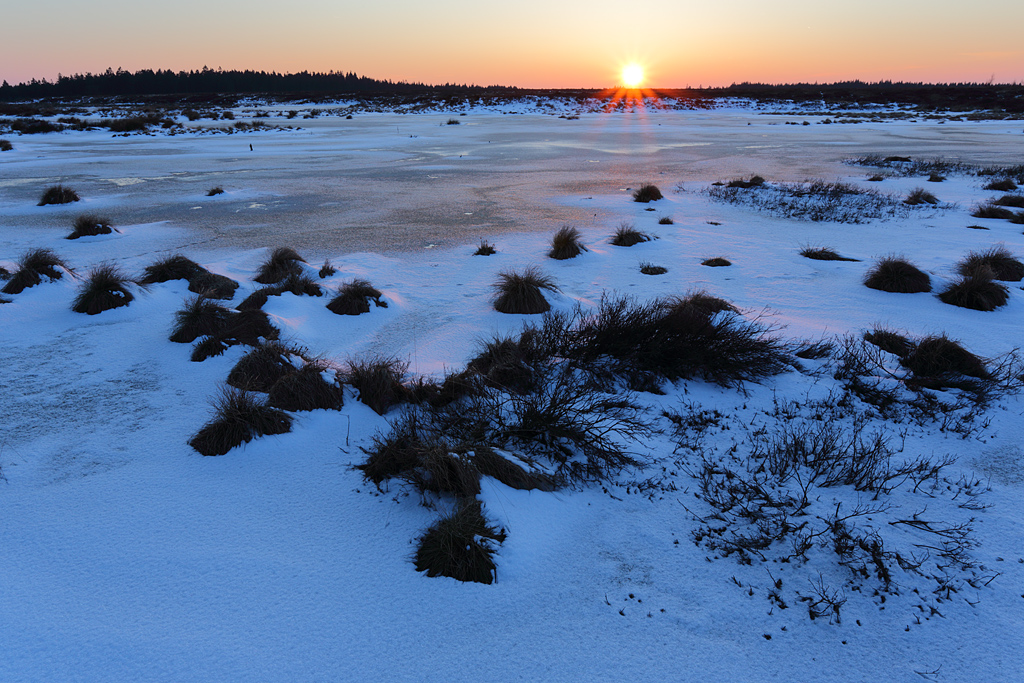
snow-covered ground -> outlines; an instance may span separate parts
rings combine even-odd
[[[943,333],[990,359],[1020,346],[1024,304],[1020,283],[1009,283],[1009,304],[989,313],[945,305],[933,294],[889,294],[860,284],[874,258],[901,253],[931,275],[936,292],[956,277],[955,265],[965,254],[1001,244],[1024,256],[1022,226],[968,215],[974,204],[1001,196],[976,176],[954,175],[939,184],[900,176],[869,184],[869,170],[841,163],[866,152],[990,164],[1022,164],[1024,144],[1019,122],[784,125],[790,119],[737,110],[585,115],[578,120],[469,110],[456,127],[439,114],[320,117],[297,129],[226,136],[118,137],[95,131],[10,138],[16,149],[0,153],[0,264],[10,271],[28,248],[53,248],[77,273],[26,290],[0,305],[0,634],[0,681],[365,681],[640,680],[1011,681],[1024,673],[1020,634],[1024,612],[1024,402],[1014,394],[992,401],[971,437],[940,431],[941,420],[887,424],[862,405],[870,430],[887,430],[901,457],[955,458],[939,480],[895,490],[873,523],[891,548],[934,546],[934,535],[904,523],[917,513],[936,525],[971,523],[970,569],[944,568],[955,591],[937,591],[933,576],[901,570],[883,600],[820,547],[802,564],[723,557],[699,538],[712,510],[698,497],[699,451],[680,448],[662,411],[717,410],[723,415],[698,445],[705,459],[726,459],[733,442],[742,456],[758,428],[798,424],[840,384],[828,359],[736,390],[691,379],[638,398],[662,433],[628,447],[649,465],[602,485],[550,492],[513,490],[485,476],[481,497],[489,519],[509,532],[497,553],[497,583],[482,585],[422,576],[411,565],[417,539],[451,503],[393,485],[382,495],[353,468],[400,408],[381,418],[347,390],[343,410],[296,413],[292,433],[256,439],[222,457],[200,457],[186,442],[210,417],[209,402],[246,348],[190,363],[190,346],[167,341],[175,314],[188,294],[184,280],[138,288],[132,305],[92,316],[73,313],[69,305],[89,268],[110,261],[132,274],[175,252],[241,282],[234,304],[255,288],[252,276],[270,247],[293,246],[314,266],[329,257],[339,271],[324,281],[330,288],[358,276],[379,287],[388,306],[357,317],[333,315],[318,297],[272,296],[265,308],[284,338],[336,362],[377,352],[409,360],[409,374],[434,376],[465,365],[487,338],[516,332],[536,316],[503,315],[492,309],[492,288],[499,270],[536,265],[561,288],[547,297],[555,310],[595,306],[606,293],[644,300],[702,290],[726,299],[788,340],[822,340],[888,325],[916,337]],[[709,183],[753,174],[775,181],[838,180],[897,195],[924,186],[954,208],[913,210],[906,217],[855,225],[772,217],[708,198]],[[555,228],[578,226],[590,251],[565,262],[545,257]],[[873,502],[871,494],[841,487],[819,490],[814,515]],[[87,212],[110,216],[118,232],[66,242],[73,218]],[[841,618],[811,618],[803,597],[842,590]],[[78,189],[84,200],[67,206],[35,206],[44,187],[59,182]],[[623,222],[659,238],[630,248],[612,246],[608,239]],[[806,245],[827,246],[860,262],[812,261],[797,254]],[[979,482],[981,509],[960,507],[956,482]],[[648,205],[631,202],[631,188],[655,182],[666,198]],[[493,257],[472,256],[481,237],[497,246]],[[665,266],[664,276],[641,275],[640,262]],[[718,255],[734,265],[711,269],[700,262]],[[779,579],[785,610],[769,596]]]

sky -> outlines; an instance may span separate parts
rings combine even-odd
[[[251,69],[283,72],[335,70],[395,81],[512,85],[530,88],[600,88],[621,85],[621,67],[635,61],[645,68],[647,86],[658,88],[721,86],[742,82],[830,82],[853,79],[940,82],[1024,82],[1024,45],[1018,36],[1024,22],[1024,4],[1016,0],[980,0],[967,4],[945,0],[861,0],[855,3],[830,3],[817,0],[732,0],[727,4],[681,0],[643,0],[629,4],[604,0],[523,0],[515,2],[380,0],[374,3],[330,0],[294,0],[284,3],[267,0],[180,0],[170,3],[147,0],[40,0],[30,3],[10,3],[3,11],[6,29],[0,47],[0,78],[14,84],[31,79],[115,69]]]

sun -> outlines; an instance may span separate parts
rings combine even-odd
[[[636,63],[632,63],[623,67],[621,77],[625,86],[629,88],[637,88],[642,85],[644,78],[644,72],[643,67]]]

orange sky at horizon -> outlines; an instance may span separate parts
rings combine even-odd
[[[395,81],[517,86],[527,88],[603,88],[621,85],[621,67],[635,61],[646,69],[645,86],[664,89],[755,82],[775,83],[848,81],[1024,82],[1024,51],[1017,35],[1024,18],[1024,3],[1001,0],[978,0],[968,12],[950,3],[864,0],[854,9],[842,9],[804,0],[786,0],[774,7],[752,0],[733,0],[726,13],[717,8],[656,0],[628,7],[602,0],[547,3],[531,0],[499,8],[446,0],[428,6],[404,0],[384,0],[373,7],[320,0],[297,0],[286,8],[260,0],[229,0],[212,5],[198,0],[181,0],[172,8],[115,0],[95,0],[89,4],[45,0],[4,11],[10,30],[0,46],[0,79],[11,83],[115,68],[188,70],[202,67],[286,72],[335,70]]]

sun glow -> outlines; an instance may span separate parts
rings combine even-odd
[[[644,72],[643,67],[636,63],[632,63],[623,67],[621,76],[624,85],[628,88],[638,88],[642,85],[644,78]]]

